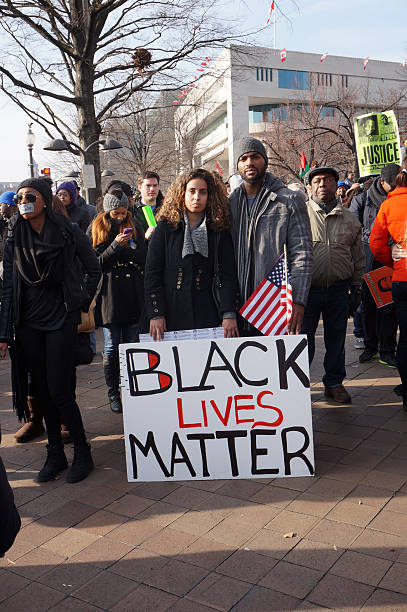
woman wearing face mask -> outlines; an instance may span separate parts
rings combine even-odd
[[[76,204],[77,192],[74,183],[66,180],[59,185],[56,191],[57,196],[65,207],[66,210],[71,223],[76,223],[85,233],[91,221],[90,213],[84,208],[80,207]]]
[[[92,244],[99,258],[103,274],[102,284],[96,300],[96,321],[103,326],[105,342],[103,360],[105,377],[111,411],[121,414],[122,408],[119,386],[120,380],[118,346],[122,342],[137,342],[140,322],[144,311],[143,288],[143,280],[146,249],[142,231],[137,231],[128,208],[129,204],[127,196],[116,183],[105,195],[103,201],[104,212],[100,213],[94,220],[91,227]]]
[[[177,178],[170,188],[158,215],[159,222],[151,239],[146,262],[145,293],[147,315],[150,320],[150,333],[154,340],[162,340],[165,331],[223,326],[225,337],[238,337],[236,311],[239,306],[239,296],[232,240],[228,230],[230,223],[229,202],[223,185],[208,170],[196,169]],[[213,292],[213,281],[217,268],[219,279],[220,306],[215,303]]]
[[[86,237],[64,217],[52,212],[52,193],[49,184],[44,180],[32,178],[22,182],[18,188],[16,197],[19,213],[12,220],[4,251],[3,297],[0,315],[0,354],[4,359],[10,341],[12,346],[13,397],[17,413],[20,417],[29,415],[26,405],[28,370],[32,376],[38,398],[44,413],[48,438],[46,462],[38,475],[39,483],[51,480],[67,467],[61,436],[61,420],[68,426],[74,443],[74,459],[67,476],[67,482],[78,482],[87,476],[94,466],[72,384],[73,360],[77,329],[81,310],[88,310],[100,278],[100,266]]]

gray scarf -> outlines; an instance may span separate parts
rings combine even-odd
[[[199,253],[204,257],[208,258],[208,242],[206,220],[206,216],[202,214],[202,218],[198,222],[198,223],[191,228],[189,222],[188,217],[186,212],[184,212],[185,227],[184,236],[184,240],[182,252],[182,258],[195,253]]]

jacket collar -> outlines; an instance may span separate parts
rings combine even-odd
[[[332,215],[342,215],[343,213],[343,206],[337,199],[337,202],[334,208],[327,214],[325,212],[317,203],[310,198],[308,201],[308,203],[311,207],[316,213],[323,214],[327,216]]]

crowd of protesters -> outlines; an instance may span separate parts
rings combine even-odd
[[[266,148],[257,138],[245,137],[237,148],[236,165],[239,180],[228,181],[228,189],[216,172],[196,168],[178,177],[163,197],[157,172],[146,172],[138,181],[136,194],[128,184],[117,179],[107,186],[100,213],[81,198],[78,185],[70,179],[59,184],[54,197],[49,180],[34,178],[24,180],[14,192],[1,194],[2,292],[0,319],[0,352],[2,359],[11,350],[13,403],[19,418],[27,421],[16,435],[17,442],[26,442],[44,433],[44,418],[48,439],[46,460],[37,477],[39,482],[51,480],[68,467],[63,442],[73,441],[74,457],[65,479],[72,484],[86,478],[94,466],[75,395],[77,364],[88,362],[82,356],[78,331],[93,311],[95,322],[104,332],[103,366],[111,411],[121,413],[119,343],[137,341],[141,332],[149,332],[154,341],[162,340],[166,331],[223,326],[225,337],[252,336],[261,333],[239,315],[239,310],[286,249],[294,305],[287,332],[307,334],[310,363],[314,359],[316,330],[322,315],[325,348],[323,381],[325,397],[338,404],[351,403],[351,396],[345,388],[345,339],[349,314],[355,316],[355,347],[363,349],[359,361],[369,361],[379,355],[382,364],[398,368],[402,380],[397,390],[407,411],[407,274],[406,270],[407,164],[386,166],[379,175],[365,182],[347,172],[343,181],[335,168],[313,163],[303,185],[296,183],[286,185],[269,171]],[[384,265],[394,268],[392,288],[394,304],[378,310],[362,275]],[[157,223],[148,223],[147,206]],[[5,485],[0,462],[0,486]],[[401,333],[397,344],[397,326]]]

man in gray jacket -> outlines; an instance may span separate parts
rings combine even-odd
[[[252,137],[244,137],[239,144],[237,160],[237,168],[243,180],[242,184],[231,193],[230,200],[232,222],[231,229],[235,252],[241,296],[244,303],[271,269],[283,252],[286,244],[288,264],[291,280],[293,296],[293,313],[288,327],[290,334],[300,333],[303,316],[311,280],[313,255],[312,240],[309,220],[304,203],[296,193],[288,189],[282,181],[267,171],[268,159],[264,145],[257,139]],[[248,323],[240,321],[243,335],[259,335],[258,331]]]

